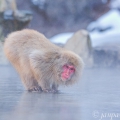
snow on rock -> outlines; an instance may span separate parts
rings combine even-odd
[[[102,16],[96,21],[89,24],[87,29],[88,29],[91,39],[93,48],[94,47],[96,47],[106,43],[106,44],[111,43],[120,44],[120,14],[118,10],[112,9],[114,10],[111,10],[107,13]],[[63,33],[56,35],[53,37],[49,39],[54,43],[58,43],[65,44],[70,37],[73,37],[71,36],[75,33]]]
[[[91,30],[90,35],[92,42],[92,46],[95,47],[96,47],[103,44],[108,43],[119,43],[120,45],[120,14],[118,10],[110,10],[110,11],[99,18],[96,22],[92,22],[88,27],[88,29],[90,32]]]
[[[106,44],[110,43],[108,44],[112,43],[116,44],[120,44],[120,31],[109,31],[111,32],[101,33],[98,32],[90,33],[90,37],[92,42],[92,46],[95,47],[105,44]]]
[[[86,28],[90,31],[97,29],[95,30],[99,29],[97,30],[101,29],[99,28],[103,29],[104,32],[104,28],[106,31],[107,28],[112,29],[119,29],[120,31],[120,12],[117,10],[110,10],[109,12],[100,17],[97,21],[93,22],[89,25],[88,24],[88,28]]]
[[[73,37],[71,36],[75,33],[63,33],[56,35],[49,39],[52,41],[50,42],[57,43],[65,44],[70,37]]]

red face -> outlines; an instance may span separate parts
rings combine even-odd
[[[75,72],[75,67],[72,65],[64,65],[63,67],[63,71],[61,75],[63,81],[65,81],[71,79],[72,76]]]

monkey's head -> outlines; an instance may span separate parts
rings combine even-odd
[[[73,75],[74,75],[75,71],[75,67],[72,65],[68,63],[69,64],[65,64],[62,68],[61,76],[61,80],[64,81],[70,80]]]
[[[58,64],[56,64],[55,69],[57,73],[56,75],[57,79],[56,77],[58,83],[67,85],[72,84],[80,79],[80,77],[83,67],[83,62],[81,58],[76,54],[71,51],[63,50],[60,54],[60,58],[58,60]]]

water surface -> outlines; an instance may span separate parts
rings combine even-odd
[[[25,90],[16,71],[10,66],[0,66],[0,120],[119,120],[120,118],[120,70],[118,69],[88,69],[84,70],[83,75],[80,81],[76,84],[72,86],[68,87],[61,87],[59,88],[60,92],[57,94],[48,94],[36,92],[31,93],[26,91]]]

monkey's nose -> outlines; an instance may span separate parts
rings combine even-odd
[[[67,70],[66,73],[67,76],[69,76],[70,72],[70,70]]]

